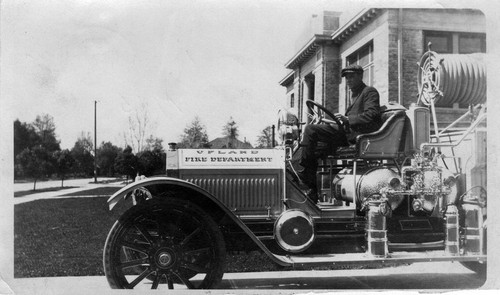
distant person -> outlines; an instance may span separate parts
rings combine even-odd
[[[319,198],[317,188],[316,176],[318,163],[318,159],[315,153],[318,142],[323,142],[328,144],[335,148],[341,146],[345,146],[355,141],[357,135],[365,133],[369,133],[379,129],[381,125],[380,112],[379,93],[374,87],[368,86],[362,81],[363,75],[363,68],[357,65],[351,65],[341,70],[341,77],[345,77],[347,85],[351,91],[351,101],[345,115],[338,113],[333,115],[343,123],[345,133],[335,124],[310,124],[305,126],[300,145],[303,148],[299,163],[301,167],[298,171],[298,176],[300,181],[307,186],[306,194],[315,204]]]

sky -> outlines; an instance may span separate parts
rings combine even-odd
[[[314,5],[305,1],[80,1],[5,1],[2,6],[2,99],[10,116],[23,122],[33,122],[37,115],[48,113],[54,118],[56,132],[62,148],[71,148],[82,132],[94,134],[94,101],[97,101],[97,142],[109,141],[119,146],[124,146],[124,135],[129,129],[128,117],[136,114],[136,109],[145,104],[152,123],[150,132],[166,143],[179,140],[184,129],[198,116],[207,129],[210,140],[222,135],[222,129],[232,116],[239,127],[240,138],[254,144],[262,129],[276,123],[278,110],[284,106],[285,90],[278,82],[290,71],[284,65],[307,40],[297,41],[305,29],[312,14],[339,7],[330,1],[318,1]]]
[[[327,10],[343,12],[341,22],[346,21],[368,3],[375,4],[379,2],[351,1],[254,0],[250,1],[208,0],[202,1],[130,0],[110,1],[76,0],[70,1],[2,1],[1,92],[3,113],[12,121],[33,122],[38,114],[50,114],[54,119],[57,135],[62,148],[71,148],[82,132],[94,136],[94,105],[97,100],[97,142],[108,141],[121,147],[125,146],[124,135],[129,129],[128,119],[142,105],[146,106],[151,122],[149,133],[164,140],[164,144],[179,141],[184,129],[198,116],[207,129],[209,140],[222,136],[222,128],[232,117],[239,127],[240,139],[255,144],[258,136],[265,127],[276,123],[278,110],[285,107],[285,89],[278,83],[290,70],[284,66],[312,35],[301,37],[307,29],[312,14]],[[440,7],[432,2],[427,7]]]

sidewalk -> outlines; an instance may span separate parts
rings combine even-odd
[[[446,290],[475,289],[483,287],[483,280],[458,263],[439,262],[431,263],[417,263],[406,266],[377,269],[365,269],[306,271],[295,270],[289,271],[237,273],[225,273],[218,290],[200,291],[190,290],[189,294],[271,294],[311,294],[311,290],[339,290],[346,291],[363,290],[367,291],[384,290]],[[3,293],[3,294],[116,294],[118,292],[124,294],[142,294],[150,292],[150,284],[144,284],[133,290],[111,291],[105,276],[91,276],[89,277],[58,277],[13,279],[8,282],[13,293]],[[174,293],[186,293],[185,286],[175,284]],[[157,290],[152,290],[150,294],[156,294]],[[164,290],[167,286],[163,285],[159,288]]]
[[[82,191],[103,187],[109,187],[111,186],[120,188],[124,186],[123,180],[119,180],[115,182],[105,183],[93,183],[91,179],[86,179],[82,180],[78,180],[79,187],[68,188],[55,191],[42,192],[14,198],[14,205],[42,199],[49,199],[53,198],[60,197],[67,194],[71,194]],[[98,181],[102,181],[107,179],[100,178]],[[68,187],[73,186],[67,183]]]

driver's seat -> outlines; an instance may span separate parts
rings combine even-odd
[[[335,151],[334,155],[328,158],[339,159],[392,159],[404,157],[410,149],[412,137],[411,130],[411,124],[409,119],[406,115],[406,110],[402,105],[391,103],[388,105],[381,106],[381,116],[382,126],[376,131],[370,133],[358,135],[354,143],[348,146],[338,147]]]

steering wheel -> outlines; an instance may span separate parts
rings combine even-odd
[[[338,126],[340,131],[344,133],[345,133],[345,130],[344,125],[342,121],[336,117],[322,105],[312,100],[306,100],[306,105],[308,108],[313,114],[311,123],[314,124],[318,124],[322,122],[326,119],[324,115],[328,115]]]

